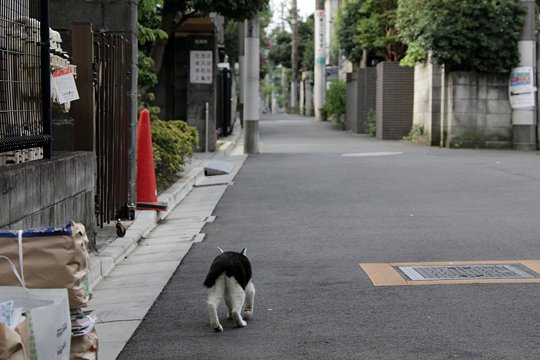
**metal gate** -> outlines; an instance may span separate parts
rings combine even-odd
[[[16,150],[44,147],[45,157],[50,158],[51,129],[50,106],[50,82],[48,4],[48,0],[2,0],[0,4],[0,153]]]
[[[216,129],[219,136],[224,137],[228,136],[232,132],[231,113],[232,83],[231,70],[224,68],[218,72],[217,79],[217,98],[216,121]]]
[[[96,196],[96,210],[98,226],[102,227],[104,222],[109,222],[117,218],[128,218],[129,148],[128,98],[129,94],[127,50],[127,40],[119,36],[104,34],[94,34],[94,55],[96,114],[95,118],[96,130],[97,179]]]

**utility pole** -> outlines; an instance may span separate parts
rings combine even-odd
[[[245,127],[244,126],[244,104],[245,82],[245,59],[244,52],[245,54],[244,45],[244,37],[245,39],[244,30],[244,21],[238,21],[238,42],[239,52],[238,56],[239,68],[239,101],[238,108],[241,128]]]
[[[291,103],[290,107],[291,109],[291,113],[296,114],[297,112],[297,83],[298,61],[298,33],[297,0],[292,0],[291,17],[292,41],[291,48],[292,46],[291,57],[292,74],[291,79]]]
[[[513,148],[519,150],[535,150],[537,141],[536,136],[536,108],[533,107],[512,109]],[[518,42],[518,46],[520,54],[520,58],[519,67],[532,67],[535,75],[536,55],[535,50],[536,46],[535,39],[535,15],[536,5],[534,0],[519,0],[527,10],[526,20]]]
[[[285,0],[282,0],[281,4],[281,31],[284,32],[285,30],[285,11],[284,13],[285,5]]]
[[[325,19],[324,0],[316,0],[315,21],[315,54],[314,77],[314,107],[316,120],[320,121],[324,120],[322,114],[322,109],[324,105],[325,97],[325,77],[326,69],[325,46]]]
[[[244,108],[244,153],[249,154],[255,154],[259,153],[259,109],[260,105],[259,84],[259,17],[257,13],[250,19],[245,21],[245,62],[246,66],[245,77]]]

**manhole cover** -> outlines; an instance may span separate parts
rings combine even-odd
[[[400,155],[404,153],[402,152],[365,152],[361,153],[346,153],[341,155],[344,157],[366,157],[381,156],[385,156]]]
[[[401,266],[397,267],[411,280],[455,280],[494,279],[530,278],[535,277],[513,265],[462,265],[458,266],[450,265],[448,266]]]

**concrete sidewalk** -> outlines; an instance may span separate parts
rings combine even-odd
[[[237,126],[229,137],[220,140],[221,146],[215,153],[196,153],[179,180],[158,197],[159,201],[168,202],[167,212],[147,211],[137,211],[135,219],[128,228],[125,237],[116,239],[91,256],[91,272],[89,277],[93,295],[88,308],[95,311],[98,318],[97,333],[99,340],[99,359],[112,360],[116,358],[172,275],[193,243],[202,241],[205,235],[200,231],[206,223],[214,220],[212,213],[217,203],[240,168],[247,156],[243,155],[241,129]],[[212,160],[222,160],[235,167],[226,175],[205,176],[204,169]]]

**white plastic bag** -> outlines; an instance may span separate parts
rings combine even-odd
[[[24,287],[24,278],[19,275],[10,260],[14,273],[21,282],[22,287],[0,286],[0,302],[13,300],[14,306],[23,308],[29,320],[30,331],[31,355],[31,359],[44,360],[69,360],[70,353],[71,327],[69,304],[68,300],[67,289],[29,289]],[[0,258],[6,258],[0,255]]]

